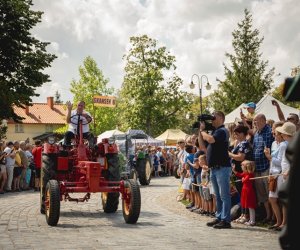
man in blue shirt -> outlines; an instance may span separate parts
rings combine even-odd
[[[223,112],[219,111],[215,111],[213,114],[214,118],[212,121],[212,125],[215,129],[211,135],[204,131],[205,129],[205,123],[200,123],[199,138],[200,149],[206,151],[206,155],[208,166],[210,169],[210,179],[214,189],[216,197],[216,218],[212,221],[207,223],[207,227],[208,226],[218,229],[227,228],[231,228],[231,218],[230,214],[231,206],[230,183],[231,169],[230,161],[228,153],[229,141],[229,133],[224,124],[225,116]],[[207,146],[205,146],[205,142],[208,142]]]

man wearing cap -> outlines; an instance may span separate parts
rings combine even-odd
[[[250,102],[246,104],[245,104],[244,108],[247,109],[247,113],[248,112],[245,116],[242,112],[241,110],[241,119],[253,120],[255,115],[256,104],[254,102]]]

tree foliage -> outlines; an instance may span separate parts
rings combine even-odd
[[[62,104],[61,95],[57,90],[55,93],[54,99],[55,97],[54,102],[57,104]]]
[[[225,80],[220,83],[217,91],[214,92],[211,96],[211,100],[213,104],[213,108],[224,111],[226,113],[231,111],[242,103],[253,101],[254,102],[258,101],[271,89],[272,79],[274,72],[274,67],[267,72],[268,61],[261,60],[262,53],[258,52],[263,41],[263,38],[259,38],[259,29],[252,29],[252,16],[246,8],[244,12],[245,16],[244,19],[238,24],[238,28],[232,32],[233,38],[232,45],[234,50],[234,54],[227,53],[225,54],[231,63],[231,67],[226,66],[224,62]]]
[[[126,62],[125,71],[125,75],[122,87],[120,91],[120,102],[119,107],[121,112],[119,113],[121,129],[125,130],[129,128],[136,129],[142,129],[152,136],[157,135],[168,128],[173,127],[177,124],[178,120],[177,114],[181,112],[187,107],[190,102],[190,98],[186,93],[179,90],[179,87],[183,84],[182,80],[175,74],[175,57],[168,52],[165,47],[158,47],[156,40],[150,38],[146,35],[144,35],[130,38],[131,48],[123,58]]]
[[[0,119],[13,119],[16,121],[23,119],[14,113],[13,106],[24,107],[24,105],[30,105],[33,96],[39,96],[35,92],[36,88],[49,81],[49,75],[43,73],[42,71],[49,66],[56,56],[46,52],[46,47],[49,43],[40,41],[30,34],[32,28],[41,21],[42,12],[31,10],[32,0],[1,0],[0,3],[0,82],[1,89],[0,96],[0,106],[2,107],[0,111]]]
[[[90,127],[93,131],[95,135],[104,132],[104,131],[114,129],[116,125],[116,121],[117,117],[116,113],[116,109],[112,108],[104,107],[98,107],[94,106],[93,101],[93,96],[100,95],[104,96],[113,94],[114,90],[113,88],[108,88],[107,85],[109,80],[105,78],[102,71],[98,67],[96,63],[92,57],[89,56],[84,59],[83,66],[79,66],[79,71],[80,77],[79,81],[72,80],[71,85],[71,92],[75,95],[73,100],[74,106],[81,100],[85,101],[85,110],[91,113],[94,119]]]

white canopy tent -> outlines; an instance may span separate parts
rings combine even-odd
[[[166,131],[157,137],[156,138],[157,140],[161,140],[165,142],[165,145],[169,146],[172,145],[176,145],[177,141],[180,139],[185,139],[188,135],[181,130],[179,129],[167,129]]]
[[[145,139],[138,139],[134,140],[136,145],[144,145],[159,146],[164,146],[164,141],[162,140],[158,140],[148,135],[149,136]]]
[[[297,109],[286,105],[276,99],[270,95],[268,95],[268,94],[261,98],[261,100],[256,104],[256,108],[255,113],[258,114],[264,114],[266,117],[266,119],[271,119],[275,121],[279,120],[276,108],[273,104],[272,106],[272,100],[276,100],[280,106],[280,107],[286,118],[289,113],[295,113],[299,115],[300,111],[300,110]],[[235,123],[236,122],[241,120],[240,117],[240,109],[244,107],[245,104],[241,104],[241,105],[225,116],[225,124]]]
[[[115,130],[110,130],[106,131],[99,135],[98,135],[97,139],[97,143],[99,143],[103,140],[101,139],[108,138],[112,137],[116,135],[120,135],[125,134],[125,133],[117,129],[113,129]]]

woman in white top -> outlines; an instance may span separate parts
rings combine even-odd
[[[281,134],[283,138],[287,145],[290,141],[291,141],[296,132],[296,125],[293,123],[289,122],[285,122],[282,127],[280,127],[276,128],[276,132],[282,133]],[[285,152],[284,150],[283,157],[281,163],[282,172],[283,176],[283,181],[285,181],[288,179],[290,167],[290,163],[288,161],[285,156]],[[285,206],[283,206],[283,219],[281,225],[276,229],[280,231],[286,224],[287,216],[287,210]]]
[[[283,181],[283,179],[282,175],[277,175],[282,172],[281,165],[281,163],[287,144],[284,140],[280,133],[276,131],[276,128],[283,126],[283,122],[277,122],[273,124],[272,128],[272,132],[275,138],[274,142],[272,143],[271,150],[267,148],[266,147],[264,151],[266,156],[270,161],[270,170],[269,174],[271,175],[275,175],[276,176],[272,178],[276,178],[277,183],[277,187],[275,191],[269,191],[269,201],[276,219],[276,223],[268,228],[271,229],[275,229],[281,225],[282,221],[282,214],[278,201],[278,188],[282,185]]]

